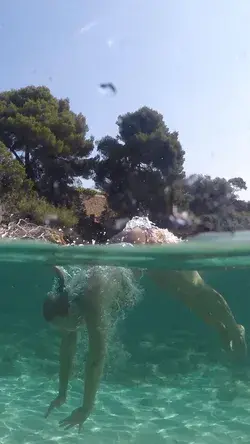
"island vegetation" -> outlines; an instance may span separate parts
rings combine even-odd
[[[199,174],[188,177],[185,171],[185,152],[181,145],[177,131],[171,132],[160,113],[145,106],[139,109],[117,117],[117,137],[106,135],[98,141],[89,135],[86,117],[71,110],[69,99],[56,99],[47,87],[30,86],[17,90],[0,92],[0,183],[1,223],[7,226],[23,219],[28,223],[62,230],[69,241],[73,238],[88,241],[95,240],[101,243],[124,226],[127,220],[136,215],[145,215],[162,228],[168,228],[176,234],[186,236],[205,231],[225,231],[246,230],[250,228],[250,203],[240,199],[238,193],[242,190],[246,190],[246,182],[240,177],[235,177],[228,180],[222,177],[213,178]],[[85,189],[82,184],[82,179],[93,179],[96,189]]]

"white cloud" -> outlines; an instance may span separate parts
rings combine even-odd
[[[91,30],[91,29],[97,25],[97,22],[93,22],[95,21],[91,22],[88,23],[80,29],[80,33],[82,34],[87,32]]]

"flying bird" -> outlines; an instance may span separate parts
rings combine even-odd
[[[115,95],[117,93],[117,89],[116,88],[113,84],[114,83],[102,83],[101,85],[100,83],[100,88],[104,89],[108,89],[112,91]]]

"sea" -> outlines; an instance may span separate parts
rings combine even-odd
[[[83,402],[84,369],[88,343],[86,330],[80,331],[73,373],[69,387],[67,402],[45,419],[45,414],[51,401],[57,396],[58,382],[60,334],[44,320],[42,313],[43,300],[52,287],[55,280],[54,264],[69,269],[76,266],[83,269],[90,266],[116,266],[130,268],[172,270],[198,270],[206,283],[221,293],[228,303],[237,322],[245,326],[247,343],[250,343],[250,232],[205,234],[174,246],[122,248],[118,246],[60,246],[31,241],[1,241],[0,248],[0,444],[79,444],[250,444],[250,362],[248,357],[242,361],[232,360],[222,348],[218,335],[198,318],[173,295],[164,295],[146,275],[140,280],[141,294],[132,306],[124,309],[112,327],[108,343],[108,351],[103,375],[94,408],[80,432],[75,428],[65,430],[58,424]]]

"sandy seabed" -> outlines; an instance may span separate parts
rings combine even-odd
[[[82,398],[83,381],[75,377],[71,382],[67,404],[56,411],[46,420],[44,414],[51,400],[56,396],[57,382],[57,344],[51,347],[47,331],[40,331],[37,349],[33,348],[29,335],[23,341],[17,333],[5,333],[0,336],[1,353],[0,378],[0,444],[22,444],[49,443],[76,444],[84,441],[90,444],[163,444],[249,444],[250,422],[250,373],[245,373],[245,380],[232,379],[232,374],[229,367],[214,363],[209,365],[203,354],[190,350],[181,351],[180,338],[171,338],[172,348],[167,350],[168,357],[159,364],[132,363],[128,354],[117,345],[107,365],[106,374],[100,388],[95,409],[79,435],[76,429],[65,431],[60,429],[58,422],[80,405]],[[151,344],[149,339],[141,342],[141,352],[149,354],[155,350],[155,344]],[[112,376],[112,362],[118,364],[119,352],[122,373],[118,370]]]

